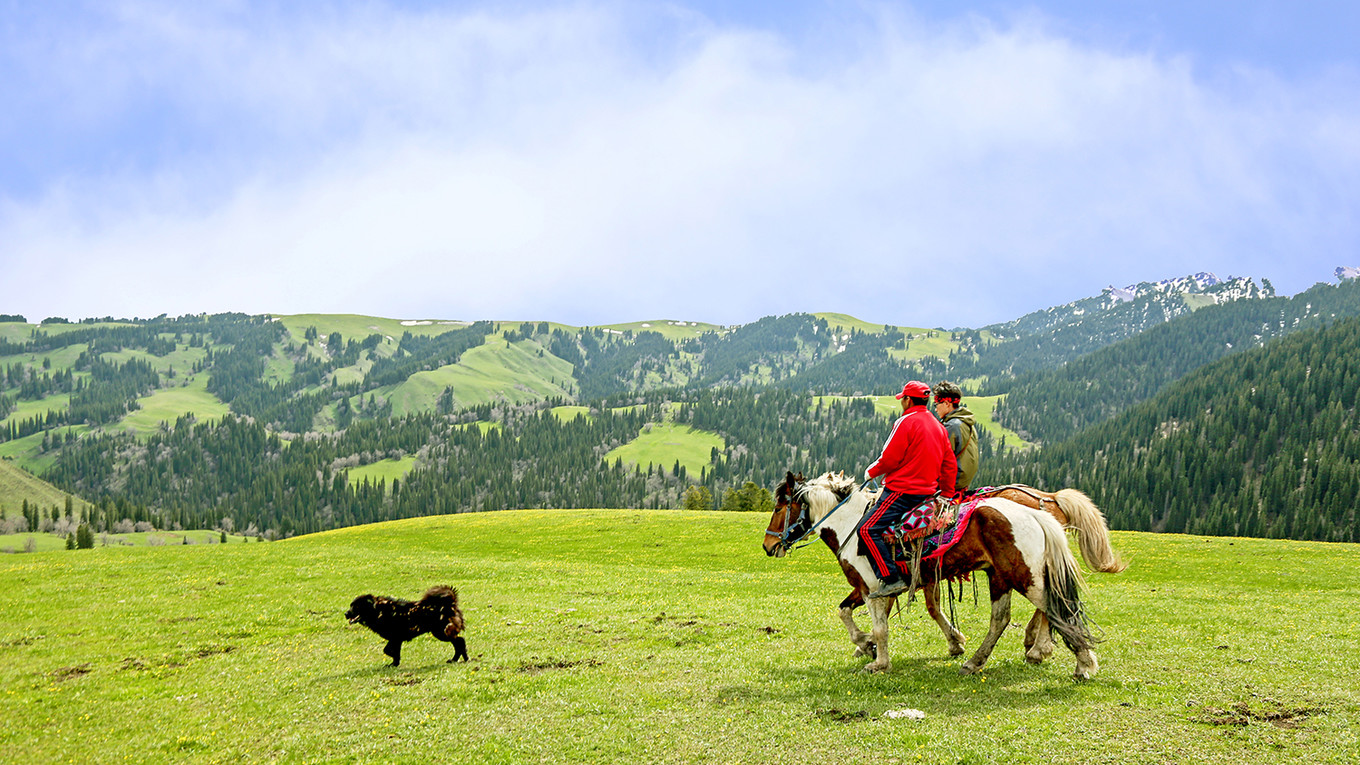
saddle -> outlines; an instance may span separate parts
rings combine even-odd
[[[891,546],[905,548],[911,542],[936,534],[952,524],[956,518],[955,505],[949,500],[942,497],[934,497],[904,516],[900,522],[889,527],[884,533],[884,538]]]

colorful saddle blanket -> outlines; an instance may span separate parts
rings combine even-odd
[[[948,525],[937,534],[928,537],[923,541],[922,559],[936,559],[941,557],[955,544],[961,539],[967,528],[974,510],[987,498],[979,497],[967,501],[957,506],[953,522]]]
[[[955,517],[955,507],[949,500],[937,497],[921,504],[906,514],[899,523],[893,525],[883,532],[884,539],[890,543],[903,544],[939,532],[949,526]]]

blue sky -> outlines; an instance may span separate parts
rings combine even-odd
[[[1295,293],[1360,259],[1360,12],[1344,2],[779,2],[204,2],[0,3],[0,308],[1,313],[78,318],[229,311],[365,313],[399,318],[546,319],[581,325],[663,318],[738,323],[795,311],[835,311],[902,326],[980,326],[1119,286],[1202,271],[1269,279],[1281,293]]]

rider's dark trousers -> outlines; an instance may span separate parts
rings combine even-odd
[[[888,543],[884,541],[883,536],[890,526],[898,524],[905,515],[915,510],[923,503],[931,499],[933,495],[913,495],[885,490],[878,501],[857,527],[857,534],[860,540],[860,551],[867,555],[880,579],[888,579],[900,572],[892,565],[893,558]]]

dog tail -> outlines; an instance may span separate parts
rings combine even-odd
[[[465,629],[465,624],[459,603],[458,592],[455,588],[444,585],[438,585],[428,589],[420,604],[433,610],[436,614],[437,626],[431,630],[442,635],[447,639],[452,639]]]
[[[456,608],[459,604],[459,601],[457,589],[446,585],[437,585],[428,589],[421,600],[435,606],[437,601],[446,601]]]

